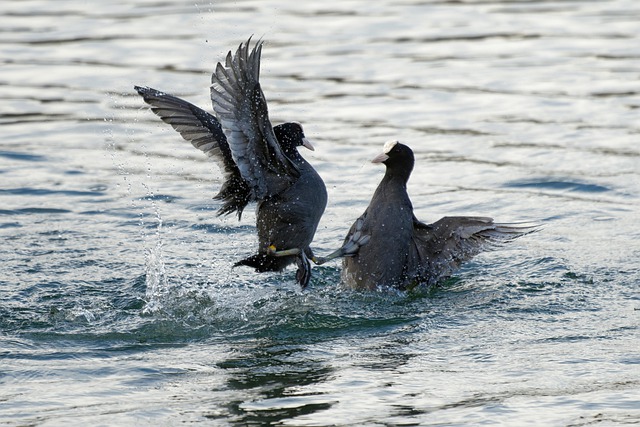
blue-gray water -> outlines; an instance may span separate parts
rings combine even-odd
[[[640,424],[640,4],[635,0],[537,0],[275,1],[167,2],[148,0],[105,2],[7,0],[0,3],[0,351],[0,423],[13,426],[104,425],[503,425],[588,426]],[[476,258],[437,290],[410,295],[351,292],[340,287],[338,263],[316,268],[309,290],[302,293],[294,284],[294,272],[259,275],[231,264],[254,250],[255,236],[253,212],[241,221],[215,217],[221,173],[211,162],[151,113],[131,88],[138,83],[176,94],[209,110],[208,85],[215,62],[251,34],[266,39],[261,78],[273,121],[299,120],[317,149],[304,154],[327,182],[330,200],[313,245],[320,254],[336,248],[352,221],[364,210],[384,170],[368,163],[387,139],[398,139],[414,148],[418,162],[408,187],[419,219],[430,222],[448,214],[491,215],[499,221],[542,221],[544,230]]]

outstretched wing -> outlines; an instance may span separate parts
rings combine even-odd
[[[448,276],[464,262],[486,249],[499,243],[511,240],[536,230],[538,226],[525,226],[494,223],[492,218],[484,217],[445,217],[430,225],[421,222],[414,218],[414,231],[413,244],[409,254],[406,274],[417,281],[431,285]]]
[[[237,166],[233,159],[226,137],[218,120],[211,114],[188,102],[179,98],[152,88],[135,86],[135,90],[142,96],[145,102],[151,106],[151,110],[165,122],[169,124],[186,140],[217,162],[225,175],[223,186],[215,198],[224,201],[223,206],[218,210],[218,215],[229,214],[236,211],[239,218],[250,199],[250,190],[247,182],[243,179]]]
[[[212,76],[211,97],[214,111],[219,119],[228,141],[232,156],[242,176],[248,183],[253,196],[258,200],[280,193],[300,176],[300,171],[283,152],[277,140],[268,116],[267,104],[259,83],[260,62],[262,42],[258,41],[249,53],[249,47],[251,39],[240,45],[234,55],[230,50],[224,64],[218,63],[215,71]]]

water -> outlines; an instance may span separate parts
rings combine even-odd
[[[389,425],[624,425],[640,423],[640,324],[638,203],[640,196],[640,8],[636,0],[498,1],[329,1],[316,2],[254,1],[199,3],[137,0],[128,2],[6,1],[2,3],[0,94],[2,101],[0,145],[0,420],[3,425]],[[340,288],[338,264],[315,268],[309,291],[301,292],[294,283],[294,270],[262,276],[230,265],[251,252],[256,241],[251,211],[243,221],[215,217],[220,170],[147,110],[132,88],[137,83],[168,91],[209,109],[208,83],[215,62],[251,34],[265,39],[262,80],[273,121],[299,120],[317,149],[304,154],[326,180],[330,202],[313,245],[320,254],[333,250],[368,202],[384,170],[368,163],[387,139],[399,139],[415,149],[418,164],[408,186],[418,217],[428,222],[453,214],[490,215],[501,221],[540,221],[545,229],[473,260],[438,289],[414,294],[358,293]]]

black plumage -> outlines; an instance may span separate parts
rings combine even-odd
[[[239,220],[245,208],[251,200],[250,188],[242,176],[234,160],[225,135],[217,118],[208,112],[182,99],[149,87],[134,86],[134,88],[143,98],[145,102],[151,106],[151,110],[165,122],[171,125],[184,139],[216,161],[224,174],[224,181],[218,193],[214,198],[223,202],[218,211],[218,216],[230,214],[236,212]]]
[[[313,257],[310,245],[327,202],[326,188],[322,179],[313,168],[297,151],[297,147],[304,146],[313,149],[304,134],[302,125],[294,121],[271,127],[265,98],[260,86],[259,77],[262,42],[258,41],[250,51],[250,40],[240,45],[235,53],[229,52],[224,63],[218,63],[212,76],[211,97],[215,116],[179,98],[145,87],[134,87],[152,107],[152,110],[196,147],[218,162],[225,175],[225,179],[216,198],[223,202],[218,215],[237,212],[239,219],[248,202],[256,202],[256,225],[259,239],[257,254],[242,260],[235,264],[254,267],[258,271],[278,271],[297,261],[298,266],[297,281],[305,288],[310,278],[309,258]]]
[[[409,147],[394,140],[385,144],[383,153],[373,159],[373,163],[383,163],[386,167],[386,172],[363,215],[354,223],[345,239],[344,248],[354,247],[343,259],[342,279],[345,284],[356,289],[374,289],[380,287],[406,289],[421,285],[432,285],[452,274],[459,265],[493,244],[509,240],[533,231],[537,227],[494,223],[493,219],[485,217],[445,217],[432,224],[425,224],[415,217],[412,204],[407,192],[406,185],[414,166],[414,155]]]

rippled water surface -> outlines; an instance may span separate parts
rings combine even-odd
[[[166,2],[151,0],[104,2],[7,0],[0,3],[0,126],[0,423],[8,425],[406,425],[624,425],[640,423],[640,217],[640,3],[634,0],[550,0],[262,1]],[[335,248],[354,219],[364,210],[384,170],[368,162],[388,139],[398,139],[414,148],[418,163],[408,186],[418,218],[430,223],[444,215],[490,215],[500,221],[540,221],[543,230],[475,259],[437,289],[409,294],[349,292],[339,285],[339,263],[315,268],[310,288],[302,293],[294,283],[294,271],[260,275],[231,265],[256,245],[253,212],[241,220],[215,217],[221,174],[218,168],[148,110],[132,86],[147,85],[178,95],[209,110],[208,87],[214,64],[251,34],[265,39],[261,80],[273,121],[298,120],[317,149],[304,154],[328,184],[329,204],[313,245],[322,254]]]

